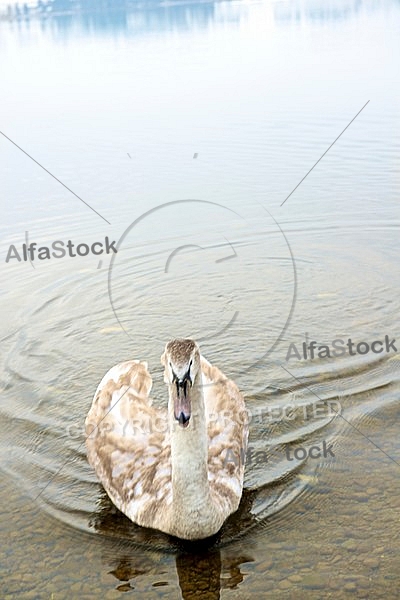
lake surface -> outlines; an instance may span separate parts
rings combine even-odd
[[[0,224],[1,288],[0,452],[2,521],[1,598],[39,599],[140,597],[197,599],[322,598],[399,598],[400,448],[398,430],[400,411],[399,251],[400,119],[400,1],[297,1],[120,4],[116,10],[58,2],[44,10],[0,7],[0,177],[3,202]],[[243,392],[250,414],[250,447],[242,505],[212,543],[188,545],[131,524],[108,500],[86,460],[83,424],[99,381],[112,365],[131,358],[147,359],[153,378],[155,403],[167,401],[159,357],[167,340],[182,336],[198,339],[203,355],[234,379]],[[22,244],[49,246],[56,241],[90,246],[107,238],[119,252],[70,256],[24,260]],[[355,344],[334,353],[338,338]],[[317,445],[319,457],[303,456]]]

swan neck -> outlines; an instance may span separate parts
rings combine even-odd
[[[170,419],[171,443],[172,490],[174,507],[182,516],[189,513],[210,500],[210,493],[208,479],[208,455],[207,428],[202,381],[200,374],[190,391],[192,411],[188,426],[184,428],[175,419],[171,394],[169,411]]]

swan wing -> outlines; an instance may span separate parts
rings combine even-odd
[[[213,366],[201,356],[201,363],[203,379],[203,386],[208,425],[208,464],[210,487],[215,500],[228,515],[237,509],[242,495],[245,459],[248,439],[248,416],[243,397],[235,383],[227,378],[217,367]]]
[[[168,427],[167,411],[153,407],[150,395],[152,380],[147,368],[147,363],[138,361],[126,361],[115,366],[104,376],[97,389],[85,423],[87,437],[86,442],[88,459],[104,488],[116,506],[132,520],[140,525],[149,526],[157,521],[156,515],[172,503],[171,471],[171,454]]]

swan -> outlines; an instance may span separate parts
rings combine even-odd
[[[229,515],[238,509],[243,489],[244,467],[248,438],[248,415],[243,397],[235,383],[203,357],[196,342],[189,339],[176,339],[167,343],[161,361],[169,394],[168,409],[154,407],[149,396],[153,384],[146,361],[132,360],[121,363],[111,368],[99,384],[85,422],[87,454],[89,462],[114,505],[132,521],[140,526],[156,529],[186,541],[207,538],[218,532]]]

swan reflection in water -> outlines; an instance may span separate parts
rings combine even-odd
[[[240,571],[242,563],[252,562],[253,558],[244,554],[240,556],[221,556],[221,549],[217,548],[212,551],[189,553],[178,553],[175,558],[178,581],[182,599],[186,600],[205,599],[212,600],[220,598],[220,590],[225,589],[236,589],[243,580],[246,575]],[[151,587],[169,586],[166,576],[166,571],[155,572],[155,564],[144,565],[144,556],[129,556],[125,555],[120,557],[118,563],[109,573],[121,582],[115,587],[119,591],[128,591],[135,588],[134,579],[139,576],[154,573],[157,579]]]
[[[102,489],[98,503],[98,509],[91,515],[90,527],[100,534],[119,539],[118,551],[106,552],[103,557],[107,573],[118,580],[117,591],[124,592],[135,588],[135,579],[143,575],[154,576],[153,588],[171,586],[169,565],[165,562],[174,555],[181,597],[185,600],[220,599],[220,590],[237,588],[244,580],[246,573],[242,571],[242,564],[255,561],[253,557],[239,546],[236,550],[231,546],[223,546],[237,531],[239,522],[243,523],[245,515],[252,520],[249,514],[249,494],[245,493],[235,519],[229,520],[220,533],[207,540],[196,542],[183,541],[154,530],[141,527],[134,524],[113,505],[106,493]]]

